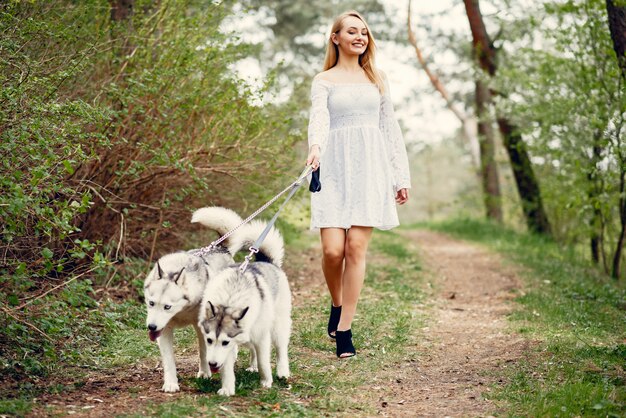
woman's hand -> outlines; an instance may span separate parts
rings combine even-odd
[[[407,202],[409,197],[409,193],[407,188],[404,188],[397,191],[396,198],[395,197],[396,202],[400,205],[402,205]]]
[[[306,166],[311,165],[313,170],[314,171],[318,169],[319,165],[320,153],[320,149],[319,145],[315,144],[311,146],[309,154],[306,161]]]

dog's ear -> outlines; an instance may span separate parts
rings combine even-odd
[[[173,280],[175,284],[178,284],[179,279],[181,278],[182,274],[185,269],[185,267],[183,267]]]
[[[216,309],[213,304],[209,301],[208,302],[209,306],[206,310],[206,318],[208,319],[212,318],[216,316]]]
[[[164,272],[160,266],[159,262],[157,260],[156,266],[157,264],[158,279],[163,279]]]
[[[249,308],[250,307],[246,307],[246,308],[239,310],[234,311],[232,315],[233,319],[234,319],[237,321],[241,320],[246,314]]]

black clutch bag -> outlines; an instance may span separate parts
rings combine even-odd
[[[315,193],[315,192],[319,192],[321,189],[321,183],[319,178],[320,174],[320,167],[318,167],[317,170],[313,171],[311,177],[311,179],[309,187],[309,191]]]

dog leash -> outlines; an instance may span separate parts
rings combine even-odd
[[[274,222],[279,212],[300,186],[305,178],[311,173],[312,168],[309,164],[303,171],[297,179],[262,206],[241,222],[241,223],[218,239],[214,241],[207,246],[199,249],[192,254],[195,256],[202,256],[208,254],[213,250],[222,242],[228,238],[241,227],[249,222],[261,213],[287,192],[291,189],[291,192],[283,204],[279,209],[271,222],[262,235],[264,239]],[[256,252],[258,252],[258,247],[256,243],[250,249],[251,252],[253,247],[257,248]],[[245,258],[247,259],[252,256],[253,252]]]
[[[298,181],[292,183],[290,192],[267,225],[261,234],[257,239],[253,245],[249,248],[250,252],[245,258],[244,262],[240,265],[239,269],[240,273],[244,273],[253,255],[259,252],[259,249],[266,237],[276,221],[281,211],[302,184],[302,180],[310,173],[310,167],[306,167]]]

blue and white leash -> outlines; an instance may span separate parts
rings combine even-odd
[[[208,245],[199,249],[192,254],[199,257],[207,254],[213,250],[222,242],[232,235],[238,229],[249,222],[257,216],[284,194],[290,190],[292,190],[259,238],[250,249],[251,253],[246,257],[246,261],[242,265],[243,269],[239,268],[243,272],[247,266],[253,254],[257,253],[260,246],[278,217],[278,215],[282,209],[295,193],[302,183],[305,178],[312,172],[312,166],[307,166],[300,175],[297,180],[292,183],[266,203],[245,219],[237,226],[218,239]]]

